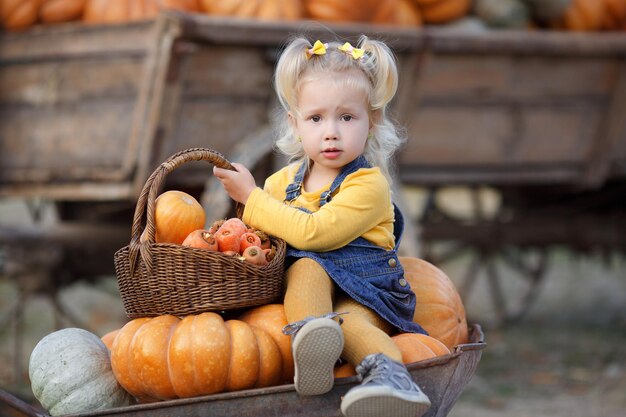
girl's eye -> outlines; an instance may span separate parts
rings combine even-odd
[[[354,118],[350,115],[343,115],[342,118],[343,121],[349,121],[353,119]]]
[[[313,122],[319,122],[321,119],[321,117],[316,115],[317,116],[312,116],[311,119]]]

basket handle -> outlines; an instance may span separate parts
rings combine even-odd
[[[140,194],[134,214],[129,247],[130,268],[131,274],[134,273],[138,253],[140,253],[148,271],[152,271],[152,260],[151,245],[155,240],[156,229],[155,224],[156,198],[166,176],[174,170],[184,164],[191,161],[207,161],[220,168],[235,170],[229,161],[225,159],[223,155],[216,151],[206,148],[192,148],[176,153],[163,162],[155,169],[146,182]],[[146,234],[146,240],[142,245],[140,241],[144,212],[146,216],[145,230]],[[237,202],[237,213],[243,213],[243,205]]]

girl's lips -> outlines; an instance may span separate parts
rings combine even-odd
[[[337,149],[328,149],[330,150],[326,150],[322,151],[322,155],[329,159],[335,159],[339,157],[342,151]]]

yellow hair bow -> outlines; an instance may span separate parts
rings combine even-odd
[[[309,58],[314,55],[324,55],[329,44],[325,44],[318,40],[314,43],[313,47],[307,50],[307,58]]]
[[[365,51],[361,48],[354,48],[349,42],[345,42],[343,45],[338,47],[338,49],[352,56],[353,59],[357,60],[363,57]]]

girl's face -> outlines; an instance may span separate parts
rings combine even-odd
[[[370,120],[366,93],[361,89],[348,85],[338,83],[331,78],[342,74],[334,74],[327,77],[304,82],[301,87],[298,99],[299,112],[295,114],[289,114],[297,135],[301,138],[304,151],[312,162],[311,173],[322,174],[333,177],[340,172],[342,167],[354,160],[363,153],[370,128]]]

